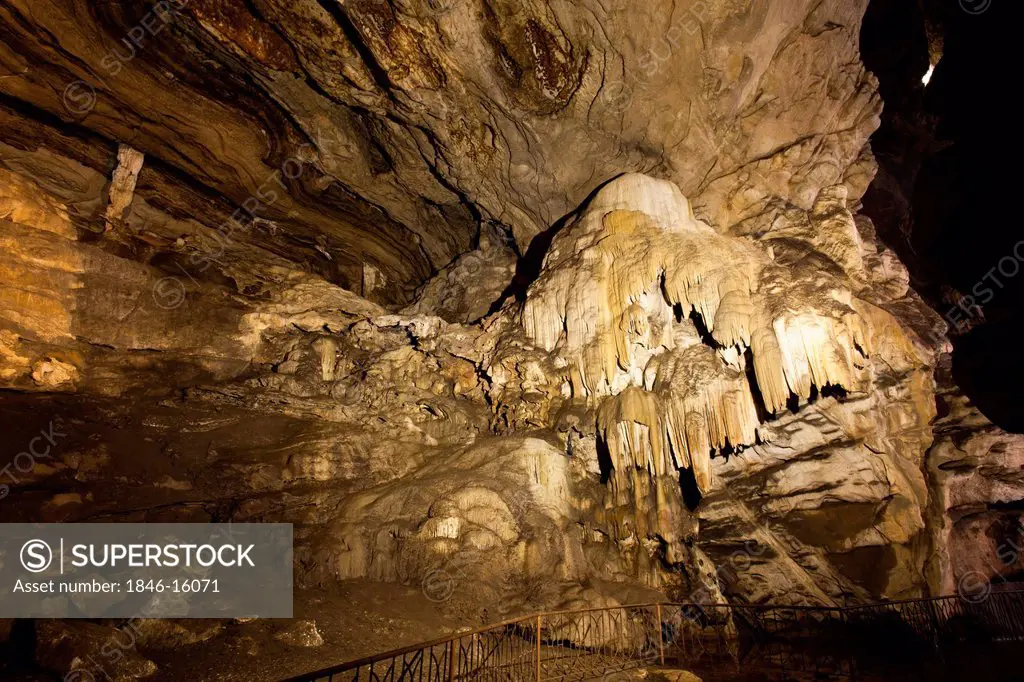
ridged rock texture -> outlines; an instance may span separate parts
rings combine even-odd
[[[304,586],[355,578],[420,585],[431,599],[497,615],[537,608],[642,601],[654,590],[673,597],[833,604],[945,592],[997,555],[1007,516],[990,510],[1019,504],[1021,442],[990,425],[944,382],[937,412],[935,370],[948,346],[941,321],[908,286],[907,272],[858,210],[876,168],[867,142],[883,106],[858,54],[858,31],[867,0],[580,2],[480,0],[169,0],[156,5],[78,0],[0,0],[0,375],[5,431],[2,521],[283,521],[296,523],[296,579]],[[41,430],[52,437],[46,457],[13,460]]]

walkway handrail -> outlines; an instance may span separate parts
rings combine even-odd
[[[737,655],[722,642],[735,634],[735,613],[761,612],[765,619],[759,626],[771,622],[779,633],[789,633],[795,630],[812,634],[811,628],[825,618],[830,622],[850,624],[849,615],[885,609],[902,617],[902,609],[933,602],[960,600],[958,595],[945,596],[845,606],[774,605],[770,604],[706,604],[683,602],[659,602],[541,612],[509,619],[350,661],[317,671],[289,678],[283,682],[310,682],[333,679],[342,673],[356,671],[354,679],[413,679],[413,668],[422,676],[425,665],[432,673],[425,678],[441,681],[469,679],[489,672],[521,664],[528,645],[532,668],[535,662],[536,680],[542,677],[542,662],[550,663],[563,656],[552,653],[544,660],[542,649],[563,649],[580,659],[585,656],[613,659],[620,654],[628,663],[639,661],[636,653],[665,662],[666,634],[687,639],[669,643],[682,651],[698,642],[700,655],[708,654],[708,647],[699,641],[708,633],[688,633],[683,613],[698,612],[706,617],[719,616],[713,624],[701,626],[715,631],[716,656]],[[624,631],[634,649],[621,654],[606,640],[622,635]],[[989,599],[1012,599],[1020,609],[1024,609],[1024,591],[989,594]],[[991,617],[984,606],[966,600],[960,611]],[[1015,618],[1010,625],[1015,636],[1024,639],[1024,625]],[[374,665],[391,662],[388,674],[374,673]],[[836,666],[849,675],[853,668],[840,662]],[[506,648],[505,663],[493,663]],[[585,630],[572,621],[589,620]],[[491,639],[488,650],[481,641],[484,636]],[[577,629],[566,635],[565,628],[575,625]],[[368,668],[368,677],[362,677],[358,672]],[[937,628],[942,625],[936,622],[929,627]],[[398,664],[402,670],[395,675]],[[418,654],[410,660],[408,654]],[[521,676],[512,679],[529,679]]]
[[[311,680],[400,656],[420,650],[446,644],[459,639],[513,625],[526,624],[532,625],[538,618],[547,618],[562,615],[572,615],[649,607],[663,607],[667,606],[683,608],[726,607],[740,606],[744,608],[765,609],[778,608],[812,610],[838,607],[785,606],[730,604],[702,605],[698,603],[678,602],[648,602],[637,604],[537,612],[527,615],[487,624],[474,629],[465,630],[452,634],[342,663],[323,670],[286,679],[282,682],[299,682]]]

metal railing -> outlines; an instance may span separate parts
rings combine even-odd
[[[983,670],[1004,664],[998,647],[1009,644],[1013,653],[1024,639],[1024,591],[991,594],[984,602],[972,603],[955,596],[848,607],[819,607],[658,603],[543,613],[507,621],[369,657],[289,679],[285,682],[418,682],[568,680],[615,680],[618,672],[646,666],[679,665],[706,679],[852,679],[898,672],[902,679],[939,679],[965,665],[974,680],[984,679]]]

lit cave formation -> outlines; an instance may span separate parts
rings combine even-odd
[[[431,680],[848,679],[1016,679],[1011,647],[1024,640],[1024,556],[1024,365],[1019,356],[1024,244],[1013,230],[1006,74],[1010,3],[991,0],[0,0],[0,535],[0,642],[0,680],[280,681],[409,645]],[[81,611],[76,618],[24,618],[4,605],[5,575],[19,565],[11,523],[292,524],[293,618],[200,618],[179,602],[176,617],[119,618]]]

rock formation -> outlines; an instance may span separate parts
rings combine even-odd
[[[866,1],[622,3],[376,2],[167,0],[153,7],[68,0],[0,0],[0,384],[8,433],[0,517],[4,521],[282,521],[296,524],[296,579],[304,587],[357,579],[421,586],[427,598],[477,619],[536,608],[640,601],[656,592],[676,598],[830,604],[948,592],[972,572],[1008,579],[1020,567],[982,568],[1006,544],[1006,513],[1021,500],[1019,438],[987,423],[944,378],[944,325],[910,288],[908,272],[859,211],[876,166],[867,143],[881,109],[875,80],[858,61],[857,36]],[[41,432],[48,448],[27,449]]]

